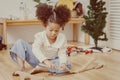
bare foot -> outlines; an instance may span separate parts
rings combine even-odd
[[[39,66],[37,66],[31,70],[30,73],[31,74],[36,74],[41,72],[48,71],[47,69]]]
[[[22,71],[16,71],[12,73],[12,76],[20,76],[19,72],[24,72]]]
[[[12,76],[19,76],[19,71],[25,71],[25,67],[21,68],[19,68],[21,69],[12,73]]]
[[[12,76],[19,76],[19,72],[18,74],[16,70],[15,72],[12,73]]]
[[[31,70],[30,73],[31,74],[36,74],[41,72],[42,71],[36,68],[35,68]]]

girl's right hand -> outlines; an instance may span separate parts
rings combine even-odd
[[[57,66],[52,62],[48,60],[45,60],[44,62],[48,67],[49,68],[53,69],[57,69]]]

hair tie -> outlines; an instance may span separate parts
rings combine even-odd
[[[56,22],[56,16],[55,7],[54,5],[52,9],[53,15],[53,17]]]

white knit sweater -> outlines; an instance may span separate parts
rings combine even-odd
[[[39,60],[41,62],[42,62],[47,59],[55,59],[53,58],[58,57],[60,60],[60,64],[65,63],[66,63],[67,59],[66,52],[67,45],[67,41],[65,35],[61,33],[58,34],[56,41],[52,44],[50,44],[46,35],[46,32],[44,31],[42,32],[40,32],[36,34],[35,35],[34,43],[32,45],[32,50],[34,54]]]

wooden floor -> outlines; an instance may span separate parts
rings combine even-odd
[[[72,64],[72,68],[75,70],[79,68],[87,62],[93,55],[97,56],[97,61],[103,63],[104,65],[104,67],[100,69],[96,69],[87,71],[80,73],[76,74],[72,74],[66,75],[67,74],[61,75],[48,75],[51,73],[47,72],[43,72],[38,74],[36,74],[36,76],[41,77],[41,76],[44,77],[44,80],[120,80],[120,51],[117,51],[113,50],[112,53],[107,54],[105,53],[95,53],[87,55],[86,55],[83,53],[77,54],[79,55],[69,57],[69,61],[70,60]],[[20,77],[14,77],[12,76],[12,72],[13,72],[18,69],[16,68],[18,67],[11,59],[9,55],[9,50],[2,50],[4,51],[0,51],[0,80],[20,80]],[[25,71],[28,71],[32,68],[29,66],[30,65],[26,63],[26,66],[27,70]],[[37,78],[38,79],[30,79],[33,80],[41,80]],[[91,66],[94,65],[93,63]]]

